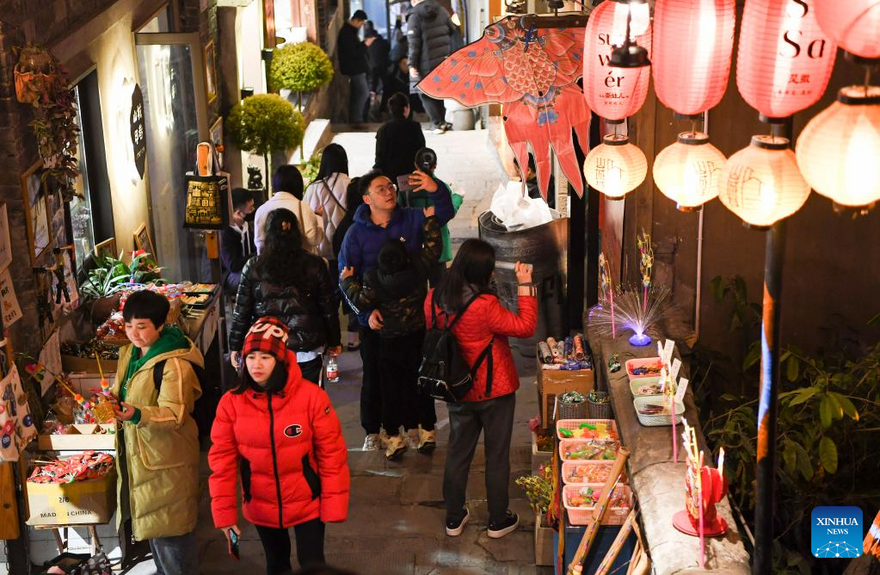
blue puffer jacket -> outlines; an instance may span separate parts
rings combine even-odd
[[[365,204],[358,207],[354,216],[354,222],[347,232],[343,241],[338,260],[338,270],[340,274],[344,267],[353,267],[358,282],[362,283],[364,274],[369,271],[378,267],[378,255],[384,243],[390,239],[402,240],[410,253],[416,252],[421,248],[423,240],[422,230],[425,217],[422,209],[396,207],[388,224],[383,228],[373,223],[370,217],[370,206]],[[455,214],[452,203],[450,190],[446,184],[435,178],[438,184],[438,190],[431,195],[434,205],[436,218],[441,225],[447,223]],[[360,324],[367,327],[371,309],[362,309],[352,306],[357,311]]]

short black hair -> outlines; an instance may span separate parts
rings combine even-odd
[[[357,9],[352,15],[350,19],[353,20],[358,20],[367,21],[368,17],[365,11],[361,9]]]
[[[372,182],[376,179],[380,177],[388,177],[380,170],[376,169],[369,172],[365,175],[361,176],[358,182],[358,188],[362,196],[366,196],[369,192],[369,188]]]
[[[244,208],[250,201],[254,201],[253,195],[247,188],[235,188],[231,191],[233,210],[238,210]]]
[[[278,167],[275,172],[272,179],[273,189],[275,193],[283,191],[291,193],[298,199],[303,200],[303,189],[304,185],[302,176],[300,172],[295,166],[287,164]]]
[[[128,323],[134,319],[147,319],[153,322],[156,329],[161,328],[166,322],[170,307],[168,299],[162,295],[146,289],[132,293],[127,299],[123,309],[123,317],[125,322]]]

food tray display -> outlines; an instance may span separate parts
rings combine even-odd
[[[569,439],[618,439],[618,435],[615,421],[603,419],[561,419],[557,421],[557,436],[560,440]]]
[[[630,388],[634,397],[642,397],[640,396],[653,397],[658,396],[662,394],[661,387],[661,377],[643,377],[630,380]]]
[[[662,396],[646,396],[634,398],[634,406],[638,418],[641,424],[645,426],[668,426],[672,425],[671,409],[665,407],[666,399]],[[680,423],[685,410],[684,402],[678,401],[675,404],[676,423]],[[656,406],[663,408],[662,411],[655,413],[644,413],[644,411]]]
[[[628,377],[631,381],[635,379],[655,377],[659,379],[662,366],[662,360],[658,357],[649,357],[645,358],[629,359],[625,364]]]
[[[562,479],[565,484],[604,484],[614,465],[615,460],[587,460],[583,461],[566,461],[562,463]],[[626,483],[627,479],[624,471],[621,475],[620,483]]]
[[[191,285],[185,288],[185,293],[190,294],[212,294],[216,289],[218,284],[208,283],[199,283]]]
[[[603,489],[603,484],[583,484],[577,485],[569,484],[563,486],[563,502],[569,522],[573,525],[590,525],[594,520],[595,503]],[[613,491],[609,505],[602,521],[602,525],[623,525],[631,510],[633,497],[630,487],[626,485],[618,484]]]
[[[612,439],[603,440],[597,439],[566,439],[560,441],[559,449],[560,457],[564,461],[607,460],[612,460],[616,458],[616,454],[620,447],[620,441]]]
[[[189,306],[200,307],[206,306],[210,303],[211,295],[204,293],[200,293],[198,294],[194,294],[186,295],[181,298],[182,303]]]

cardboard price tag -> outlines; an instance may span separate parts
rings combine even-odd
[[[682,362],[677,358],[672,361],[670,374],[671,380],[675,381],[676,380],[682,364]]]
[[[675,402],[680,403],[682,402],[688,386],[689,380],[685,378],[681,378],[678,384],[675,395]]]

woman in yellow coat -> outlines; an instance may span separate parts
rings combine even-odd
[[[123,423],[117,437],[118,463],[118,525],[131,518],[134,540],[149,540],[159,575],[178,575],[198,573],[198,549],[194,530],[197,522],[199,487],[199,446],[197,425],[191,414],[195,401],[202,393],[192,365],[203,366],[203,356],[190,340],[175,326],[164,326],[170,305],[164,296],[146,290],[133,293],[126,302],[123,311],[126,334],[133,344],[121,349],[113,395],[116,405],[116,417]],[[161,384],[153,373],[160,365],[162,369]]]

